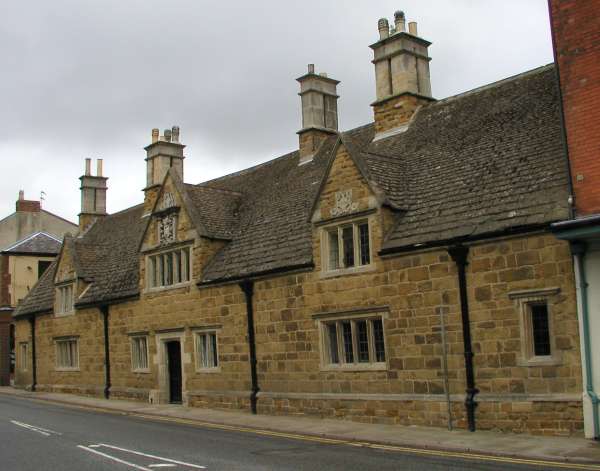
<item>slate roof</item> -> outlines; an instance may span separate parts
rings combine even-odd
[[[38,232],[28,236],[12,245],[4,250],[3,253],[12,254],[20,254],[55,255],[59,253],[61,245],[61,241],[46,233],[42,232]]]
[[[298,166],[298,152],[293,152],[252,168],[197,185],[178,183],[193,220],[202,235],[228,241],[205,268],[199,283],[231,281],[244,277],[312,266],[311,210],[325,180],[336,146],[343,143],[380,201],[396,212],[396,225],[386,238],[383,251],[409,250],[415,247],[545,226],[568,217],[568,182],[566,160],[562,149],[557,91],[553,64],[466,93],[435,102],[418,111],[405,132],[374,141],[374,125],[369,124],[329,138],[311,162]],[[72,240],[82,276],[90,282],[90,287],[79,301],[79,305],[105,302],[138,294],[139,245],[147,220],[141,218],[142,208],[137,206],[97,222],[84,237]],[[51,309],[53,293],[49,270],[14,313],[19,315]]]

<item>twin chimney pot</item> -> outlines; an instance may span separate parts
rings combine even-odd
[[[316,74],[314,64],[309,64],[307,73],[296,80],[300,83],[300,93],[302,108],[302,129],[298,131],[299,141],[300,164],[311,161],[324,140],[331,135],[337,134],[338,130],[337,99],[338,99],[337,90],[338,81],[328,77],[326,73]]]
[[[385,17],[378,21],[379,40],[370,46],[374,53],[373,63],[375,67],[376,83],[376,101],[372,103],[375,125],[375,140],[391,136],[406,130],[411,119],[419,108],[433,101],[431,90],[428,48],[432,43],[418,36],[417,22],[409,22],[407,31],[405,14],[401,11],[396,11],[394,15],[394,25],[390,27],[389,21]],[[299,163],[303,164],[311,161],[326,138],[338,132],[337,100],[337,86],[340,82],[330,78],[325,74],[316,74],[314,64],[308,64],[308,73],[297,79],[301,88],[300,93],[302,105],[302,128],[299,132]]]
[[[431,90],[428,49],[431,43],[419,37],[417,33],[417,24],[413,22],[409,23],[407,33],[405,16],[403,12],[397,11],[394,16],[394,26],[390,28],[387,18],[383,18],[378,21],[379,41],[370,46],[374,53],[373,63],[375,67],[376,83],[376,100],[373,104],[376,133],[375,139],[385,137],[403,131],[418,108],[433,101]]]
[[[106,201],[107,185],[106,183],[108,178],[103,176],[103,163],[102,159],[97,159],[96,175],[92,175],[91,168],[91,158],[85,158],[85,173],[80,177],[81,185],[81,211],[79,215],[79,228],[81,232],[85,231],[95,220],[106,215]]]

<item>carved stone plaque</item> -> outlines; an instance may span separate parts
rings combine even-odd
[[[172,214],[169,214],[162,217],[158,222],[159,240],[160,245],[168,244],[174,242],[175,242],[176,230],[176,215]]]
[[[352,201],[352,190],[346,190],[342,191],[335,192],[335,204],[331,211],[331,216],[339,216],[353,212],[358,209],[358,204]]]

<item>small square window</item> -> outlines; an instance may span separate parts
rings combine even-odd
[[[196,366],[197,370],[209,370],[218,368],[219,364],[218,356],[217,337],[217,331],[203,331],[196,333]]]
[[[131,338],[131,350],[132,370],[139,372],[145,372],[149,370],[148,353],[148,343],[147,336],[135,336]]]
[[[74,338],[70,338],[68,339],[64,339],[56,340],[56,365],[57,369],[79,369],[78,346],[78,339]]]
[[[525,366],[550,365],[560,364],[560,358],[553,339],[552,313],[551,309],[553,296],[559,292],[559,288],[549,288],[547,289],[522,291],[509,293],[509,297],[517,302],[520,318],[521,336],[521,356],[520,363]]]
[[[19,345],[17,362],[18,369],[23,372],[27,371],[28,367],[28,342],[21,342]]]

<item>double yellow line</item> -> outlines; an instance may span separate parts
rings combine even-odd
[[[24,398],[38,402],[50,402],[68,407],[82,409],[104,413],[129,416],[146,420],[167,422],[205,428],[215,429],[280,438],[334,445],[341,445],[426,456],[441,458],[452,458],[464,460],[526,465],[547,468],[593,471],[600,471],[600,465],[519,458],[490,455],[475,453],[447,451],[380,444],[314,436],[229,425],[219,424],[175,417],[167,417],[85,405],[75,404],[52,400],[26,397]]]

